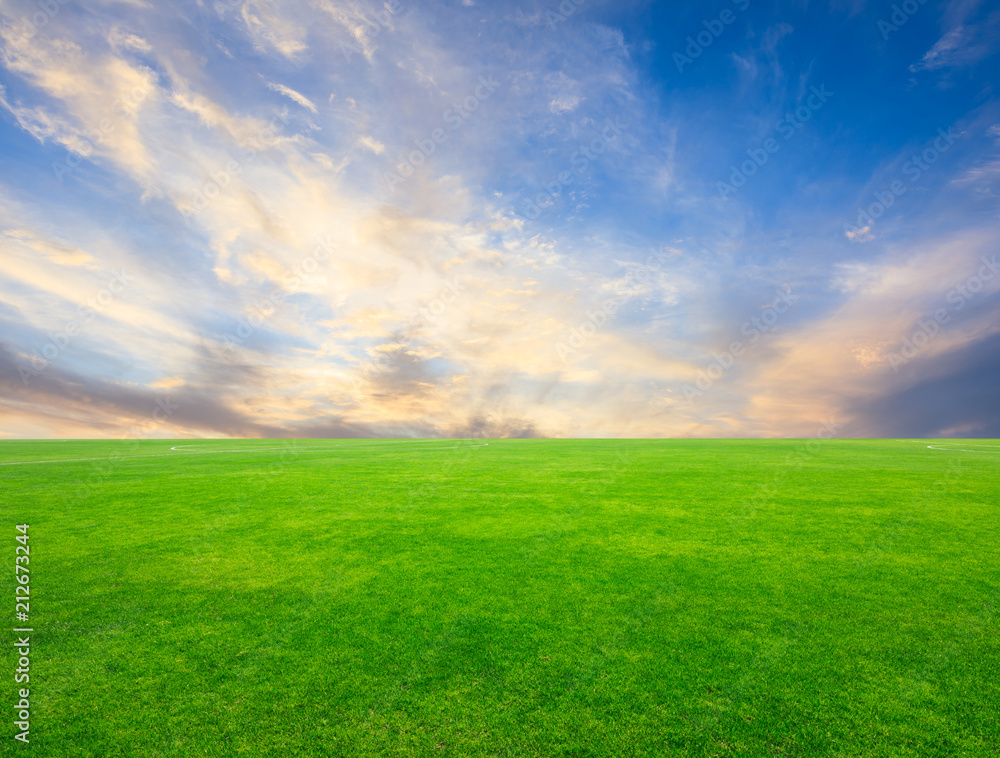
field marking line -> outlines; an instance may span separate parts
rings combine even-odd
[[[926,446],[931,449],[946,449],[944,446],[947,445],[966,444],[972,447],[983,447],[996,448],[1000,449],[1000,445],[996,445],[981,443],[951,443],[944,441],[939,441],[935,446],[930,445]],[[896,439],[893,441],[920,444],[925,443],[927,439],[911,439],[907,440],[903,439]],[[959,448],[949,447],[948,449],[957,449]]]
[[[0,462],[0,466],[71,462],[80,462],[96,460],[123,459],[133,459],[155,457],[173,457],[195,455],[229,453],[241,453],[264,452],[288,449],[283,447],[271,448],[244,449],[234,450],[211,450],[196,452],[178,452],[129,456],[117,456],[113,455],[75,459],[58,459],[31,461]],[[343,447],[367,447],[371,446],[382,447],[387,445],[360,444],[356,445],[344,444],[326,447],[312,446],[297,449],[298,453],[313,450],[330,450]],[[457,449],[463,447],[479,447],[488,446],[489,442],[480,444],[439,446],[415,448],[427,450]]]
[[[981,450],[972,450],[960,448],[929,445],[926,447],[929,449],[947,451],[969,452],[987,454],[996,454],[989,451]],[[1000,446],[994,445],[973,445],[977,447],[981,447],[1000,448]]]

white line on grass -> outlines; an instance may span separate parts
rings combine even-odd
[[[967,452],[989,454],[996,454],[989,451],[981,450],[973,450],[951,447],[928,445],[927,448],[935,450],[952,451]],[[1000,448],[1000,446],[994,445],[986,445],[984,444],[980,445],[973,442],[973,447],[979,447]]]

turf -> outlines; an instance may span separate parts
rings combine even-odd
[[[92,460],[0,466],[2,588],[13,597],[14,524],[30,523],[33,648],[31,746],[15,743],[8,711],[0,754],[44,756],[921,756],[989,756],[1000,752],[1000,446],[988,441],[942,443],[943,451],[908,441],[500,441],[313,441],[247,441],[143,442],[1,442],[0,461]],[[14,704],[13,653],[2,655],[5,704]]]

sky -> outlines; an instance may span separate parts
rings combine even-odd
[[[728,0],[691,4],[640,1],[326,0],[163,2],[132,0],[2,0],[0,12],[0,437],[1000,437],[1000,4],[974,0],[822,3]]]

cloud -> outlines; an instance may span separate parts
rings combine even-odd
[[[298,92],[278,83],[268,82],[268,87],[274,91],[278,92],[288,97],[303,107],[308,109],[314,113],[318,113],[317,109],[314,103]]]
[[[785,180],[797,171],[792,143],[762,171],[744,205],[723,206],[698,189],[727,158],[733,134],[714,132],[706,121],[774,125],[759,114],[786,107],[783,47],[793,41],[790,24],[771,24],[746,57],[754,76],[726,85],[726,108],[746,105],[737,119],[648,85],[623,31],[580,12],[554,28],[503,3],[447,15],[421,6],[390,14],[381,4],[324,0],[312,4],[251,1],[236,5],[102,5],[98,23],[79,23],[73,6],[34,38],[5,38],[0,103],[25,136],[0,183],[5,398],[2,433],[120,435],[167,396],[182,406],[156,434],[263,436],[648,436],[812,433],[829,413],[850,416],[911,386],[886,373],[885,355],[946,292],[942,287],[992,239],[967,230],[941,243],[903,245],[886,220],[876,240],[865,228],[846,246],[824,191],[843,198],[841,179],[804,188]],[[791,312],[696,404],[685,403],[682,393],[781,289],[793,288],[808,304]],[[16,371],[66,326],[119,268],[136,279],[27,385]],[[912,364],[934,366],[989,336],[992,301],[983,297]],[[384,178],[438,129],[443,135],[397,187]],[[538,218],[525,214],[525,204],[566,174]],[[613,142],[598,139],[609,122],[628,124]],[[52,162],[69,158],[74,171],[52,180]],[[829,162],[798,137],[811,165]],[[484,80],[498,83],[488,98],[475,95]],[[782,190],[769,196],[766,175],[772,170]],[[360,48],[364,55],[345,55],[341,43]]]
[[[151,45],[144,39],[136,35],[127,32],[116,26],[109,31],[107,39],[112,48],[118,51],[129,51],[143,53],[147,53],[152,51]]]
[[[911,65],[910,70],[915,73],[921,71],[933,71],[972,65],[992,54],[995,49],[995,20],[982,25],[957,25],[946,32],[924,55],[921,60]]]
[[[1000,438],[1000,387],[996,380],[1000,367],[1000,335],[995,335],[956,347],[937,361],[908,376],[905,383],[873,398],[860,399],[845,408],[852,422],[844,428],[844,436],[876,437],[919,437]]]
[[[385,149],[385,145],[369,135],[365,135],[359,139],[359,144],[377,155],[381,155]]]
[[[279,10],[280,6],[272,0],[246,0],[239,5],[239,16],[256,49],[262,52],[276,51],[286,58],[294,60],[308,49],[304,40],[305,34],[305,26]]]
[[[573,111],[580,103],[582,99],[578,96],[569,94],[563,94],[555,97],[551,100],[549,105],[550,109],[553,113],[564,113]]]
[[[858,229],[846,229],[844,233],[849,240],[853,242],[867,242],[875,239],[875,236],[872,232],[872,225],[867,225]]]
[[[937,41],[933,47],[923,56],[920,62],[911,65],[910,70],[915,72],[921,70],[933,70],[955,65],[961,51],[969,36],[968,31],[963,27],[958,27],[949,31]]]
[[[984,271],[983,260],[1000,240],[992,233],[984,230],[974,234],[966,232],[952,239],[924,243],[922,249],[901,251],[880,261],[842,266],[838,280],[843,302],[829,313],[781,336],[775,343],[776,353],[748,379],[749,401],[744,416],[765,434],[787,433],[795,427],[801,435],[819,420],[833,417],[861,435],[873,432],[908,435],[892,418],[866,415],[877,399],[897,396],[950,365],[951,356],[975,353],[976,345],[991,345],[1000,319],[1000,275],[974,283],[979,294],[967,299],[958,288]],[[948,319],[919,352],[895,370],[890,355],[903,356],[906,344],[942,311]]]
[[[156,100],[157,74],[148,68],[116,56],[88,50],[73,41],[36,35],[29,37],[14,35],[8,27],[0,31],[5,43],[1,59],[8,70],[20,76],[57,103],[58,107],[27,106],[10,103],[3,92],[0,103],[14,114],[21,126],[41,142],[54,141],[76,155],[89,157],[100,154],[109,158],[148,186],[153,180],[154,163],[138,126],[138,113]]]

